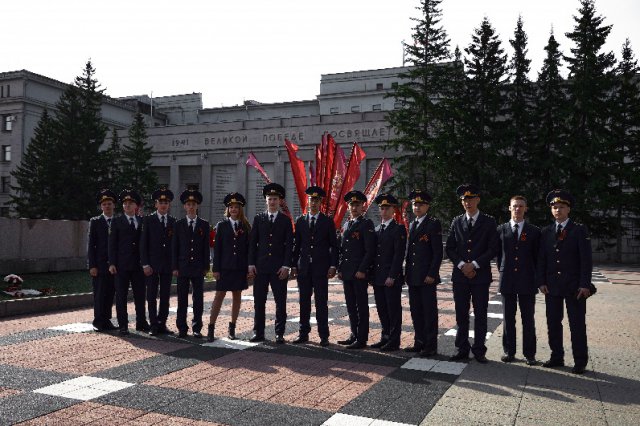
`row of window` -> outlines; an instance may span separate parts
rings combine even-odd
[[[17,119],[14,115],[3,115],[2,118],[2,131],[7,132],[11,131],[13,126],[13,122]]]
[[[11,161],[11,146],[9,145],[2,145],[1,148],[0,157],[0,161],[8,162]]]
[[[10,176],[3,176],[1,177],[0,178],[0,193],[1,193],[5,194],[10,192]]]
[[[371,111],[382,111],[382,104],[374,104],[373,103]],[[331,107],[329,111],[331,115],[332,114],[338,114],[341,112],[340,111],[339,107]],[[351,107],[351,111],[352,113],[356,113],[361,112],[361,106],[357,105]],[[402,108],[402,103],[400,102],[395,102],[394,105],[394,109],[398,109]]]

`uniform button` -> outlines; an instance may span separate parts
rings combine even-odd
[[[415,263],[412,263],[413,266],[415,266]]]
[[[561,271],[558,271],[557,274],[560,275],[561,275]]]
[[[191,256],[190,260],[194,260],[193,256],[192,258]]]
[[[164,244],[161,246],[166,247],[166,245]]]
[[[312,245],[309,247],[312,249],[315,247]]]
[[[136,243],[135,242],[132,243],[135,247]]]
[[[236,255],[235,251],[233,254],[234,255]]]
[[[270,237],[274,236],[272,235],[274,234],[269,234]]]
[[[411,244],[413,245],[414,246],[415,246],[415,242]]]
[[[466,250],[470,253],[471,251],[471,249]]]
[[[468,243],[471,243],[472,241],[473,240],[468,240]]]
[[[518,250],[518,247],[516,245],[515,249]]]
[[[195,241],[192,239],[191,242],[192,243]]]
[[[270,244],[269,242],[269,246],[272,246],[271,242]]]
[[[236,248],[236,245],[234,243],[233,247]]]
[[[189,249],[192,251],[194,251],[194,248]]]
[[[268,256],[271,256],[271,253],[268,253]]]
[[[555,262],[560,263],[560,261],[558,260]]]
[[[556,248],[556,252],[559,252],[561,250],[557,249]]]
[[[518,257],[515,257],[515,261],[518,261]]]
[[[514,268],[514,272],[517,272],[518,270],[518,268]]]

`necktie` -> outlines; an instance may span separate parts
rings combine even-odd
[[[191,233],[195,232],[194,231],[194,222],[195,222],[192,218],[189,222],[189,228]]]
[[[349,220],[347,223],[347,229],[351,228],[351,225],[352,227],[354,221],[353,220]]]
[[[560,223],[557,227],[556,238],[559,238],[562,232],[563,227]]]
[[[473,218],[469,218],[468,223],[468,228],[469,232],[471,232],[473,228]]]
[[[234,232],[236,232],[237,234],[238,230],[238,222],[234,222]]]
[[[514,225],[513,232],[516,242],[518,240],[519,234],[519,225],[517,223]]]
[[[273,224],[274,220],[274,216],[275,215],[271,214],[269,216],[270,223]]]
[[[165,217],[163,214],[161,217],[161,222],[164,228],[165,226],[166,228]]]
[[[136,230],[136,226],[133,218],[132,216],[130,219],[130,227],[134,230]]]
[[[311,233],[313,233],[315,228],[315,216],[312,216],[311,219],[310,225],[310,229]]]
[[[411,234],[414,233],[416,228],[417,228],[418,224],[418,220],[417,219],[413,221],[410,228],[410,232]]]
[[[379,236],[381,236],[383,233],[386,227],[385,224],[381,224],[379,232]]]
[[[107,220],[108,227],[110,228],[111,224],[111,220],[113,219],[109,218]]]

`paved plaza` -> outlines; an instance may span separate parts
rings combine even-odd
[[[640,425],[640,293],[640,268],[602,266],[594,269],[593,278],[599,293],[588,301],[587,316],[590,358],[585,376],[571,375],[572,362],[568,327],[565,320],[566,367],[552,370],[526,365],[520,352],[512,364],[501,363],[502,307],[495,283],[491,286],[487,363],[446,361],[455,351],[455,315],[450,281],[451,265],[446,263],[442,266],[443,284],[439,286],[439,320],[438,357],[425,359],[403,351],[383,352],[373,349],[350,351],[335,343],[350,334],[341,282],[331,280],[329,290],[330,346],[322,348],[314,325],[308,345],[274,344],[275,307],[271,296],[267,303],[267,341],[260,344],[248,343],[253,323],[253,305],[251,288],[243,293],[243,303],[237,325],[238,340],[179,339],[175,335],[152,337],[132,330],[130,337],[91,331],[92,308],[0,319],[0,424],[55,425],[110,424],[145,425],[374,425],[467,424]],[[289,281],[286,340],[290,342],[298,335],[298,296],[295,281]],[[543,297],[538,295],[536,313],[539,361],[549,358]],[[413,338],[407,291],[403,291],[403,324],[402,347],[411,345]],[[380,329],[373,294],[370,288],[371,344],[380,340]],[[217,322],[217,336],[224,337],[231,309],[229,295]],[[205,292],[205,331],[208,323],[208,311],[215,292]],[[170,326],[175,331],[176,297],[171,299]]]

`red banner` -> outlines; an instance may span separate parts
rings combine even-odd
[[[324,179],[324,165],[323,163],[326,159],[325,155],[327,142],[326,133],[322,137],[322,141],[320,145],[316,147],[316,162],[315,166],[316,172],[315,176],[316,178],[316,185],[322,186]]]
[[[332,184],[331,185],[331,191],[328,195],[329,208],[328,209],[328,215],[331,216],[335,215],[336,209],[340,200],[341,191],[346,173],[346,158],[343,150],[340,146],[336,145],[336,152],[334,160]]]
[[[407,208],[409,204],[409,200],[404,200],[399,207],[396,207],[394,214],[394,218],[397,223],[404,225],[407,233],[409,232],[409,223],[407,213]]]
[[[306,212],[307,202],[306,190],[307,186],[307,179],[304,162],[297,157],[298,145],[294,144],[287,139],[285,139],[285,144],[288,154],[295,185],[300,204],[301,210],[303,214]]]
[[[308,167],[309,169],[310,182],[310,186],[315,186],[316,184],[316,178],[315,169],[311,160]]]
[[[364,151],[359,147],[357,143],[354,143],[351,152],[344,180],[340,194],[337,208],[333,219],[337,230],[339,229],[343,218],[346,211],[347,205],[343,200],[344,196],[353,189],[360,175],[360,166],[366,155]]]
[[[334,160],[336,148],[336,143],[333,137],[328,133],[326,139],[327,139],[326,150],[323,154],[324,159],[325,159],[323,167],[324,167],[324,180],[322,186],[326,193],[330,195],[331,189],[333,176]],[[323,209],[325,214],[328,212],[330,204],[329,201],[329,197],[326,197],[324,203]]]
[[[372,204],[375,198],[384,184],[393,176],[393,172],[387,159],[383,158],[365,188],[364,193],[367,198],[367,200],[364,210],[365,214],[370,205]]]

